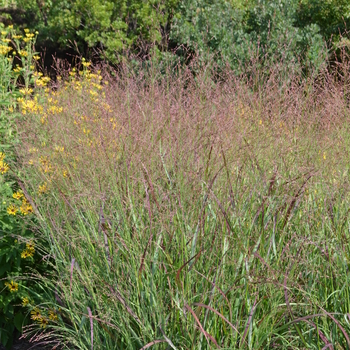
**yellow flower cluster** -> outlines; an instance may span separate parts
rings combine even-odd
[[[57,312],[56,314],[55,310],[49,310],[49,319],[53,321],[57,321],[58,319]]]
[[[4,55],[6,55],[12,50],[11,47],[10,47],[6,45],[0,45],[0,55],[6,56]]]
[[[13,193],[12,197],[17,200],[21,200],[24,196],[23,193],[22,193],[18,191],[14,193]]]
[[[15,65],[17,66],[14,68],[13,67],[13,72],[18,73],[20,73],[22,69],[19,65]]]
[[[58,107],[54,105],[52,106],[51,106],[47,109],[47,113],[54,115],[57,114],[61,113],[63,111],[63,107]]]
[[[28,56],[28,52],[25,50],[18,50],[18,54],[21,56],[26,57]]]
[[[38,103],[37,96],[35,96],[34,99],[25,99],[22,97],[18,98],[17,101],[19,103],[20,107],[22,110],[22,114],[31,113],[43,113],[43,106]]]
[[[30,302],[28,297],[23,297],[22,300],[22,305],[23,307],[27,306]]]
[[[28,202],[26,198],[25,197],[22,201],[22,203],[20,207],[20,211],[22,215],[26,216],[27,215],[33,213],[33,208],[29,202]]]
[[[0,153],[0,172],[1,174],[5,174],[9,169],[9,168],[8,164],[4,161],[5,157],[5,154],[1,152]]]
[[[26,249],[22,251],[21,256],[21,258],[25,259],[31,257],[33,257],[35,252],[35,245],[33,241],[29,241],[31,242],[26,243]]]
[[[29,95],[29,96],[33,93],[33,89],[29,89],[23,88],[25,89],[19,89],[19,92],[23,95]]]
[[[16,215],[18,211],[18,209],[23,216],[27,215],[31,213],[33,213],[33,209],[29,202],[28,201],[21,192],[18,191],[12,195],[13,198],[17,200],[22,200],[20,205],[19,208],[15,205],[14,204],[10,204],[7,209],[7,213],[10,215]]]
[[[50,78],[49,77],[45,77],[44,78],[43,73],[39,72],[34,72],[33,76],[34,76],[35,85],[38,87],[46,87],[49,82],[50,82]],[[39,56],[35,56],[33,57],[35,60],[39,60],[40,58]]]
[[[86,59],[84,58],[82,58],[82,63],[83,67],[87,67],[86,68],[92,65],[91,64],[90,62],[86,62]]]
[[[72,78],[69,82],[65,82],[65,91],[70,87],[82,94],[84,87],[89,94],[92,101],[97,102],[99,101],[100,90],[104,89],[101,85],[102,77],[99,70],[95,74],[87,67],[91,67],[91,62],[86,62],[86,60],[82,59],[83,70],[77,73],[83,78],[80,80],[75,78],[77,74],[75,67],[69,74]],[[104,93],[102,91],[102,96]]]
[[[18,211],[18,209],[15,205],[11,204],[7,209],[7,213],[10,215],[14,215],[15,216]]]
[[[48,189],[47,183],[43,183],[45,184],[39,185],[38,193],[40,194],[44,194],[47,193]]]
[[[18,290],[18,283],[17,283],[12,280],[10,281],[12,282],[5,282],[6,287],[7,286],[11,293],[17,292]]]
[[[1,31],[1,42],[4,43],[0,45],[0,55],[6,56],[8,54],[12,51],[12,54],[15,55],[16,53],[10,45],[9,47],[9,43],[11,43],[11,38],[15,40],[16,45],[15,46],[17,50],[19,55],[22,57],[28,57],[29,54],[27,50],[23,49],[20,49],[20,44],[19,40],[22,40],[26,45],[28,50],[28,43],[29,43],[35,40],[35,36],[38,32],[32,33],[27,29],[25,29],[25,38],[21,35],[15,34],[12,29],[14,28],[12,26],[8,26],[8,30],[5,30]]]
[[[39,308],[35,307],[37,308],[34,308],[31,312],[31,319],[37,321],[35,320],[40,320],[38,319],[42,318],[41,312]]]
[[[49,323],[49,320],[53,321],[57,321],[58,317],[56,312],[54,311],[56,310],[49,310],[48,314],[48,318],[42,314],[41,310],[37,307],[35,307],[31,312],[31,319],[39,323],[39,324],[41,328],[45,328]]]
[[[29,156],[26,162],[41,172],[42,178],[41,182],[37,183],[36,195],[41,195],[47,192],[53,185],[53,181],[70,181],[79,165],[80,160],[84,158],[84,154],[70,154],[71,144],[62,144],[58,134],[53,132],[58,124],[73,122],[76,127],[74,139],[69,141],[80,143],[79,149],[89,152],[100,149],[101,145],[101,133],[109,132],[122,129],[116,118],[112,116],[113,110],[106,100],[103,81],[100,71],[90,71],[91,62],[82,61],[83,70],[79,73],[74,68],[71,72],[71,77],[54,91],[36,90],[37,94],[33,96],[31,91],[23,91],[21,99],[18,101],[20,110],[24,113],[30,113],[34,114],[43,131],[48,137],[44,142],[28,145]],[[80,110],[70,110],[65,106],[67,93],[78,95],[87,105],[85,113]],[[113,159],[120,159],[122,152],[118,138],[103,146]],[[46,84],[42,73],[33,73],[36,87]],[[39,147],[40,153],[37,149],[33,152],[33,146]],[[66,143],[66,138],[61,140]]]
[[[40,161],[42,169],[41,169],[43,173],[49,173],[53,171],[53,168],[50,162],[50,161],[47,156],[41,156],[39,161]]]

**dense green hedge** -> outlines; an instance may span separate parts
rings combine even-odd
[[[325,43],[331,48],[330,40],[334,43],[341,41],[342,35],[346,35],[346,28],[350,21],[350,3],[346,0],[182,0],[116,0],[112,1],[92,0],[77,0],[73,1],[61,0],[20,0],[2,1],[0,20],[6,24],[14,24],[21,27],[28,27],[39,31],[38,45],[47,48],[49,53],[71,49],[84,55],[98,53],[114,64],[127,54],[134,54],[143,59],[155,52],[159,58],[168,56],[165,53],[178,47],[177,55],[198,54],[208,58],[208,53],[217,54],[217,63],[222,64],[230,64],[235,70],[254,57],[267,57],[274,62],[281,58],[290,63],[295,64],[301,60],[306,68],[319,68],[325,57]]]

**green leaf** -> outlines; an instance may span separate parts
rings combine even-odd
[[[5,273],[9,271],[10,271],[11,265],[8,263],[6,263],[1,266],[0,267],[0,277],[4,276]]]
[[[14,321],[13,321],[16,328],[20,333],[22,331],[22,327],[24,318],[24,316],[20,311],[18,314],[17,312],[14,318]]]

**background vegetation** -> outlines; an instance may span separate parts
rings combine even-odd
[[[0,196],[0,342],[10,349],[15,329],[32,342],[70,349],[304,349],[350,349],[349,246],[349,93],[350,67],[347,26],[350,16],[348,1],[285,0],[113,1],[3,1],[0,14]],[[49,65],[51,54],[56,53],[54,68]],[[54,80],[44,74],[48,69]]]
[[[177,0],[128,0],[105,1],[97,0],[56,1],[48,0],[1,0],[0,5],[1,21],[6,24],[13,24],[17,27],[39,30],[38,48],[47,53],[49,59],[53,53],[65,52],[78,53],[85,57],[105,58],[112,63],[120,63],[123,57],[136,56],[144,60],[151,55],[159,60],[169,59],[169,54],[175,54],[182,59],[199,55],[205,60],[212,59],[211,53],[216,55],[216,60],[223,66],[230,65],[235,71],[240,70],[254,58],[266,57],[272,65],[282,57],[295,66],[301,63],[304,70],[317,70],[325,63],[328,51],[338,45],[349,45],[343,38],[350,20],[350,3],[346,0]]]

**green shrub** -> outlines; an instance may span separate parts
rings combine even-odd
[[[112,1],[88,0],[66,1],[47,1],[43,2],[18,0],[14,8],[23,10],[23,21],[30,27],[34,26],[40,33],[38,40],[39,45],[44,46],[56,51],[60,47],[64,49],[71,47],[80,51],[85,55],[87,47],[96,49],[101,56],[116,64],[120,61],[120,54],[129,50],[142,56],[148,54],[151,46],[154,44],[167,49],[167,36],[169,32],[171,19],[178,0],[158,0],[148,1],[136,0],[128,1],[124,0]],[[30,12],[32,18],[30,23],[26,18]]]
[[[43,240],[36,237],[35,232],[29,228],[33,226],[34,219],[31,198],[23,191],[14,166],[16,160],[14,148],[19,146],[18,142],[17,123],[21,115],[17,109],[18,101],[24,101],[31,92],[30,87],[33,83],[36,55],[33,50],[36,34],[26,30],[24,34],[19,35],[10,27],[1,27],[0,62],[0,199],[0,317],[0,343],[10,350],[12,343],[15,329],[22,333],[22,327],[30,322],[26,308],[42,299],[38,294],[40,290],[32,275],[36,272],[48,272],[47,263],[42,260],[42,252],[40,248],[43,244]],[[23,84],[23,89],[18,89],[18,83]]]
[[[174,51],[186,61],[188,55],[200,56],[204,60],[211,60],[214,54],[216,63],[223,67],[227,65],[239,72],[249,70],[253,60],[259,59],[265,65],[273,66],[283,61],[285,71],[301,69],[307,74],[313,74],[323,68],[327,54],[325,43],[331,41],[337,43],[345,32],[350,19],[350,6],[346,0],[329,1],[311,0],[252,0],[248,1],[208,0],[180,1],[176,0],[130,1],[121,0],[115,1],[87,0],[31,1],[16,0],[9,5],[3,7],[4,17],[0,20],[6,22],[40,31],[38,42],[39,46],[55,54],[59,50],[74,52],[84,56],[89,55],[105,58],[112,63],[120,63],[123,58],[136,55],[142,60],[146,60],[155,55],[159,61]],[[328,49],[334,49],[329,44]]]

